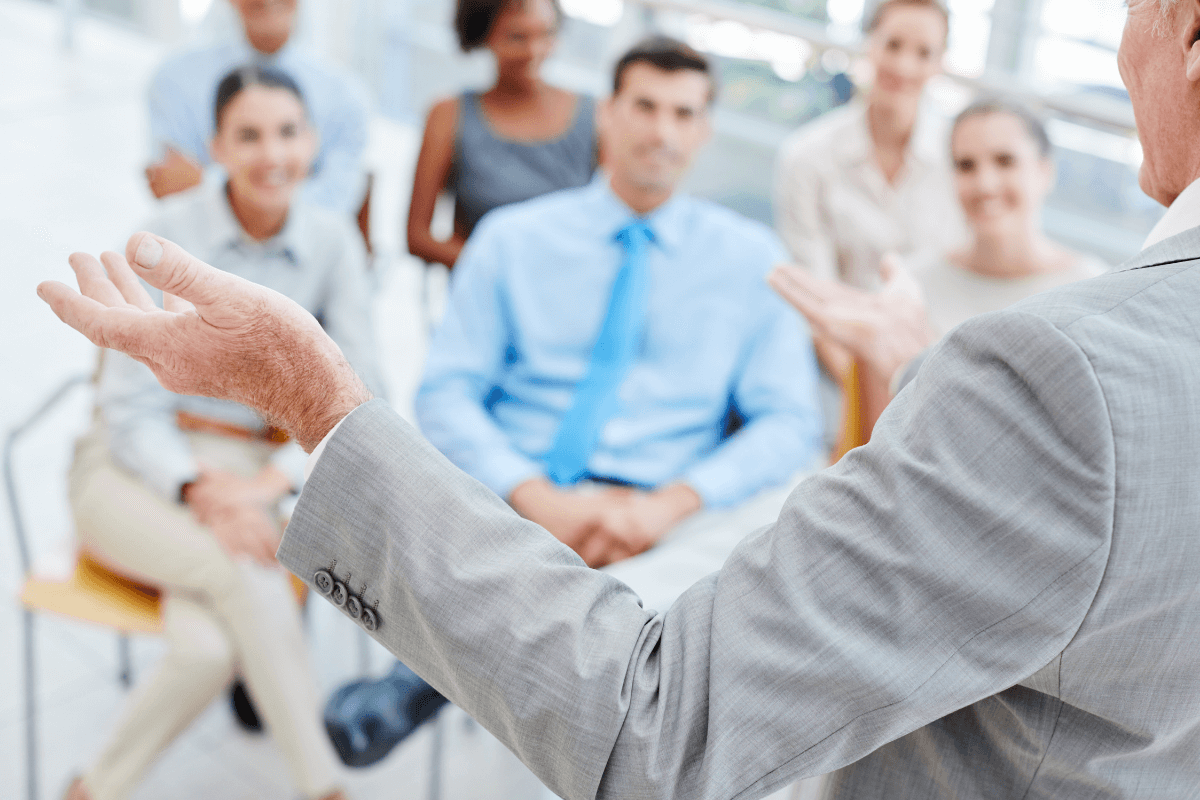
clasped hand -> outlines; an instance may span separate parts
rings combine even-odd
[[[253,478],[245,478],[222,470],[209,468],[203,470],[199,478],[185,487],[183,498],[196,521],[209,528],[222,547],[230,554],[247,556],[265,565],[274,564],[280,535],[275,509],[277,502],[291,488],[286,476],[273,467],[268,466]]]
[[[523,516],[539,524],[576,552],[590,567],[601,567],[639,554],[654,546],[673,526],[700,508],[701,502],[694,490],[684,484],[676,484],[649,492],[630,488],[604,486],[585,491],[560,490],[543,477],[524,482],[514,490],[510,498],[513,507]]]

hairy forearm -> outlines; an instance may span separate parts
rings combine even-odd
[[[300,378],[307,385],[305,391],[297,391],[293,396],[293,400],[280,416],[284,428],[291,434],[305,451],[310,453],[343,418],[360,405],[370,401],[373,396],[344,359],[328,380],[323,381],[318,378]]]

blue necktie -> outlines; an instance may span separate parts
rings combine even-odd
[[[546,458],[548,477],[558,485],[573,485],[586,474],[588,460],[598,444],[603,426],[616,410],[618,390],[638,354],[645,323],[649,291],[647,256],[649,243],[655,239],[653,233],[643,220],[634,220],[619,231],[615,237],[624,247],[625,259],[615,279],[606,315],[593,348],[588,370],[577,386],[572,405],[565,414]]]

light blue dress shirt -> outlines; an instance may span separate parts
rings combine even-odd
[[[319,318],[327,332],[371,390],[379,395],[382,389],[370,312],[370,298],[362,239],[350,221],[327,210],[294,202],[282,232],[263,243],[247,237],[232,213],[223,185],[206,184],[163,201],[160,214],[145,225],[145,229],[167,238],[213,266],[283,293]],[[135,474],[165,499],[177,500],[181,485],[197,478],[200,471],[186,436],[175,424],[178,409],[252,429],[260,429],[265,424],[256,412],[235,402],[176,394],[163,389],[148,367],[116,351],[107,351],[96,398],[107,429],[110,450],[115,461]],[[294,441],[277,449],[272,463],[290,477],[296,490],[302,485],[306,455]],[[158,303],[162,292],[150,288]]]
[[[695,489],[707,507],[730,506],[808,466],[820,445],[821,422],[816,393],[818,369],[804,324],[769,290],[764,277],[773,264],[787,259],[781,244],[767,228],[711,203],[678,194],[646,218],[656,235],[648,256],[650,291],[646,329],[639,357],[619,388],[617,413],[607,422],[587,466],[590,474],[652,488],[679,479]],[[635,214],[614,195],[603,172],[587,187],[559,192],[492,211],[476,228],[455,267],[446,315],[431,344],[415,410],[424,434],[453,462],[504,498],[524,480],[545,474],[544,459],[587,366],[624,253],[614,236]],[[746,422],[732,437],[722,440],[723,421],[732,405]]]
[[[187,51],[167,60],[153,77],[149,92],[151,134],[155,148],[172,147],[207,167],[213,166],[208,147],[214,131],[214,110],[217,84],[235,68],[254,63],[276,67],[293,78],[301,89],[312,122],[319,133],[320,145],[311,174],[300,195],[303,200],[338,212],[355,213],[361,205],[365,183],[362,160],[367,141],[368,109],[365,92],[351,75],[289,43],[273,55],[263,55],[242,39]]]

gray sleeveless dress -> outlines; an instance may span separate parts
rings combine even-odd
[[[484,116],[478,92],[466,92],[461,96],[452,168],[447,188],[456,195],[456,219],[471,231],[484,214],[496,207],[525,200],[554,191],[582,186],[589,182],[596,166],[596,142],[593,99],[585,95],[577,96],[574,118],[568,130],[557,138],[541,141],[511,140],[496,133]]]

